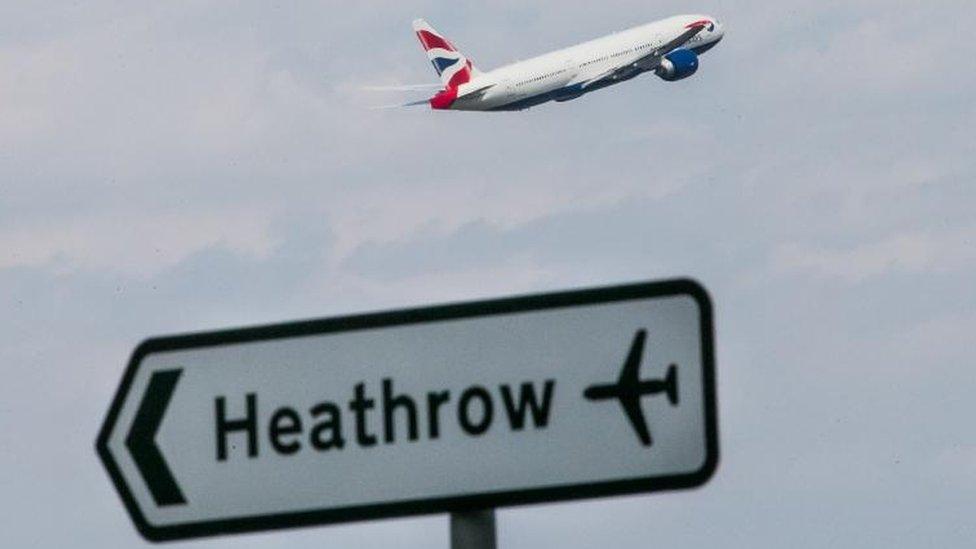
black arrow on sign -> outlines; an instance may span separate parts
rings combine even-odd
[[[155,438],[182,371],[181,369],[154,371],[125,442],[139,471],[143,477],[152,496],[158,506],[185,504],[186,500],[155,442]]]

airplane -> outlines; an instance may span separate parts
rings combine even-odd
[[[630,422],[644,446],[652,446],[652,439],[640,403],[640,397],[665,392],[672,406],[677,406],[679,401],[676,364],[669,365],[665,379],[642,380],[638,377],[648,331],[642,329],[637,332],[617,382],[613,384],[593,385],[584,390],[584,398],[594,401],[613,399],[618,399]]]
[[[652,71],[665,81],[673,82],[692,76],[699,68],[699,56],[717,45],[724,36],[724,26],[714,18],[704,15],[680,15],[637,27],[486,72],[482,72],[448,40],[422,19],[413,21],[413,28],[442,82],[433,89],[441,89],[430,99],[408,103],[404,106],[428,105],[435,110],[478,111],[514,111],[527,109],[551,101],[564,102]],[[418,85],[399,88],[417,90]]]

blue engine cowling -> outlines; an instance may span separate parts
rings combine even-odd
[[[664,57],[655,72],[663,80],[671,82],[676,81],[692,76],[697,72],[699,64],[698,55],[693,51],[686,49],[679,49],[671,52]]]

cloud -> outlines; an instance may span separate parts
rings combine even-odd
[[[852,284],[891,274],[905,273],[912,274],[938,274],[962,270],[971,271],[976,267],[976,228],[961,231],[936,233],[930,232],[895,235],[878,242],[869,243],[849,249],[812,249],[794,244],[781,247],[773,260],[775,267],[782,271],[796,271],[813,276]]]
[[[700,8],[725,20],[730,35],[704,59],[696,78],[668,85],[649,76],[567,104],[500,116],[363,109],[374,101],[360,85],[436,80],[408,26],[412,17],[423,14],[486,68],[689,8],[676,0],[546,3],[362,3],[348,6],[213,2],[34,4],[5,7],[0,44],[0,315],[0,421],[11,443],[0,448],[0,464],[9,480],[0,498],[17,494],[6,532],[13,545],[128,546],[139,543],[90,446],[133,345],[150,335],[679,275],[701,278],[714,296],[717,317],[723,464],[713,484],[693,492],[504,511],[499,525],[506,547],[617,545],[708,545],[720,540],[768,546],[965,545],[973,536],[965,475],[938,474],[939,468],[963,468],[971,413],[974,247],[973,73],[961,70],[973,2],[891,4],[880,0],[807,4],[711,1]],[[214,546],[446,544],[444,517],[228,538]],[[30,511],[41,507],[63,527],[45,528]]]
[[[223,211],[181,210],[147,215],[136,212],[119,212],[109,217],[102,215],[90,215],[63,220],[57,224],[47,223],[0,232],[0,268],[53,266],[60,271],[102,271],[137,276],[150,276],[178,263],[194,253],[218,245],[242,253],[260,257],[267,254],[272,244],[268,229],[270,218],[268,212],[246,208],[230,208]]]

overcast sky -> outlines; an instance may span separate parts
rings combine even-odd
[[[976,48],[971,39],[976,6],[971,0],[896,3],[878,0],[657,2],[552,0],[544,2],[391,1],[352,3],[194,2],[0,2],[0,546],[127,547],[143,545],[92,447],[131,350],[147,336],[458,300],[691,275],[709,287],[716,307],[722,464],[711,483],[696,491],[501,510],[498,517],[501,547],[964,547],[976,537],[976,150]],[[415,98],[362,92],[360,86],[437,81],[409,27],[413,17],[425,16],[484,69],[669,15],[710,12],[726,24],[727,36],[689,80],[668,84],[650,75],[572,102],[511,114],[368,110],[370,106]],[[170,545],[174,547],[447,547],[447,518],[437,516],[241,536]]]

